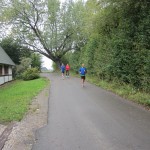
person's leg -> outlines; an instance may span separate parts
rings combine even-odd
[[[68,78],[69,76],[69,69],[68,71]]]
[[[81,83],[83,88],[84,86],[84,80],[85,80],[83,75],[82,77],[81,75]]]
[[[62,72],[62,79],[64,79],[64,72]]]
[[[83,78],[83,86],[84,88],[85,77],[84,75]]]
[[[82,87],[84,87],[84,79],[82,79]]]
[[[81,84],[83,88],[83,79],[81,79]]]
[[[66,71],[66,75],[68,78],[69,74],[69,71],[67,69]]]
[[[83,79],[81,75],[81,84],[83,87]]]

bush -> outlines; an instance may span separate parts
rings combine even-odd
[[[28,68],[27,70],[23,72],[22,76],[23,80],[31,80],[36,79],[40,77],[39,72],[37,68]]]

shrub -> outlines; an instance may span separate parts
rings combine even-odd
[[[36,79],[40,77],[39,72],[37,68],[28,68],[27,70],[23,72],[22,76],[23,80],[31,80]]]
[[[16,66],[15,73],[14,71],[15,78],[20,79],[24,78],[22,77],[22,73],[26,71],[28,67],[29,68],[31,65],[31,58],[21,58],[20,63],[20,64]]]

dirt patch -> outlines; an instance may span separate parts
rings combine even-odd
[[[29,110],[21,122],[16,122],[14,127],[13,128],[11,133],[8,137],[7,141],[6,141],[4,146],[2,150],[31,150],[32,148],[32,146],[35,140],[35,131],[40,128],[47,124],[48,103],[49,95],[49,87],[47,87],[33,100]],[[6,127],[4,126],[2,126],[1,131],[2,132],[4,131]]]

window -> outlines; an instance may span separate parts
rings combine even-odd
[[[0,65],[0,75],[2,75],[2,65]]]
[[[8,73],[9,66],[6,66],[5,64],[4,69],[4,74],[7,75]]]

